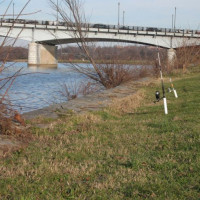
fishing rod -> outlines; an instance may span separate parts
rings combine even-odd
[[[179,98],[178,97],[177,93],[172,82],[172,79],[170,77],[170,81],[171,87],[169,88],[168,89],[169,92],[173,91],[175,98]]]
[[[158,64],[160,72],[161,83],[163,96],[164,97],[160,98],[160,92],[158,91],[157,90],[155,94],[156,98],[156,102],[155,100],[154,103],[159,102],[162,98],[163,100],[164,106],[164,110],[165,114],[168,114],[167,101],[165,94],[164,82],[163,77],[162,68],[161,64],[160,55],[158,47],[158,42],[157,45],[157,50],[158,60]],[[157,38],[156,41],[157,43]]]

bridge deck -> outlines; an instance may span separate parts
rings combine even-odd
[[[126,26],[120,26],[120,27],[113,25],[91,24],[84,24],[82,28],[82,31],[88,32],[92,32],[97,33],[97,32],[106,33],[124,34],[137,35],[166,36],[173,37],[200,38],[200,31],[197,30],[181,29],[157,28],[149,27]],[[63,25],[64,23],[58,22],[60,23],[55,22],[43,21],[23,20],[20,24],[19,22],[19,18],[16,22],[11,19],[10,18],[11,22],[5,22],[10,19],[8,19],[4,21],[1,19],[0,23],[0,27],[11,27],[15,28],[32,29],[41,29],[50,30],[57,31],[55,30],[64,31],[69,31],[76,30],[76,26],[72,27],[66,26]],[[58,23],[63,24],[61,25]]]
[[[118,42],[134,43],[154,46],[158,46],[164,48],[178,48],[186,45],[189,46],[200,45],[200,31],[196,30],[191,30],[160,28],[147,27],[125,26],[121,26],[98,24],[82,24],[81,29],[85,34],[85,40],[89,42],[95,41]],[[21,39],[42,44],[55,45],[71,43],[80,42],[79,34],[75,34],[77,28],[73,23],[71,27],[63,22],[52,22],[44,21],[40,22],[31,20],[25,21],[26,20],[19,21],[19,19],[15,21],[5,20],[0,20],[0,36],[4,37],[7,36]],[[9,35],[6,34],[9,32]]]

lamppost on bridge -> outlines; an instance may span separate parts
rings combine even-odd
[[[118,28],[119,30],[120,22],[120,2],[118,2]]]
[[[58,24],[58,0],[57,1],[56,9],[57,11],[57,15],[56,20]]]
[[[15,3],[13,1],[13,21],[14,19],[14,11],[15,13],[14,9]]]
[[[125,11],[123,11],[123,25],[124,27],[125,17]]]
[[[174,30],[175,32],[176,24],[176,6],[175,8],[174,21]]]

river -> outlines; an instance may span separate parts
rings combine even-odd
[[[14,63],[8,62],[6,64],[6,68],[0,75],[0,95],[2,95],[9,86],[10,81],[5,88],[5,86],[1,89],[2,85],[6,82],[6,80],[2,81],[2,79],[11,76],[16,72],[21,69],[20,75],[16,78],[11,87],[8,91],[8,95],[5,97],[10,100],[10,104],[21,113],[23,113],[42,108],[48,106],[52,104],[59,103],[67,101],[67,97],[62,95],[61,92],[65,90],[63,86],[65,83],[70,91],[77,90],[78,86],[86,84],[89,80],[81,74],[73,72],[71,68],[70,64],[59,63],[57,68],[49,68],[47,67],[43,68],[33,67],[27,67],[27,63]],[[141,68],[141,66],[132,65],[135,68]],[[84,67],[89,64],[79,64]]]
[[[70,88],[81,83],[87,81],[87,79],[81,75],[73,72],[70,69],[70,64],[63,64],[59,63],[57,68],[52,68],[44,67],[46,68],[31,67],[27,67],[27,63],[7,63],[6,69],[0,75],[0,79],[6,77],[11,76],[17,71],[22,68],[21,74],[26,74],[28,75],[19,76],[17,77],[9,90],[7,98],[9,98],[15,109],[22,113],[31,111],[37,109],[42,108],[54,103],[59,103],[67,100],[67,98],[60,94],[63,89],[63,84],[67,84]],[[3,81],[0,82],[0,88],[3,84]],[[0,91],[3,93],[3,90]]]

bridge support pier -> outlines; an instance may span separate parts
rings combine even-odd
[[[48,67],[57,67],[58,62],[57,61],[57,48],[56,46],[46,45],[38,44],[33,42],[29,44],[28,55],[28,66]]]
[[[174,64],[174,62],[176,58],[176,50],[172,48],[171,48],[167,50],[169,51],[167,53],[168,57],[168,62],[170,65]]]

